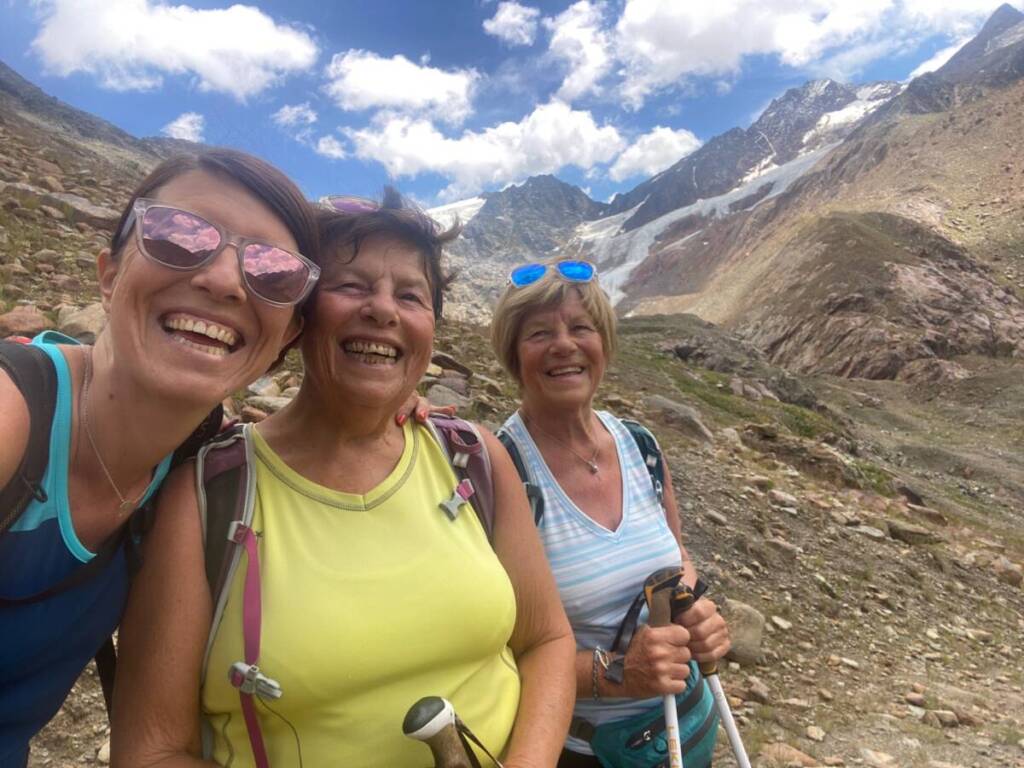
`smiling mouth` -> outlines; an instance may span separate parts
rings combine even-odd
[[[234,329],[206,319],[182,313],[171,313],[161,319],[161,327],[176,343],[214,357],[224,357],[240,348],[244,343],[239,332]]]
[[[583,374],[583,368],[579,366],[565,366],[553,369],[547,372],[547,376],[556,378],[566,376]]]
[[[341,346],[346,355],[360,362],[370,365],[395,365],[402,356],[401,351],[395,347],[384,343],[359,340],[345,341]]]

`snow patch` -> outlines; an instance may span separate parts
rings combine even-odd
[[[1024,40],[1024,20],[1010,28],[991,40],[986,47],[986,55],[990,54],[994,51],[1004,48]]]
[[[813,167],[822,156],[839,144],[834,143],[802,155],[783,165],[764,170],[756,179],[741,184],[729,192],[713,198],[699,200],[688,206],[674,210],[631,231],[622,232],[621,227],[640,206],[612,216],[581,224],[576,230],[576,238],[586,246],[590,246],[589,256],[599,267],[601,285],[615,305],[625,297],[623,288],[636,268],[648,257],[650,249],[658,237],[673,223],[692,215],[720,217],[728,215],[731,204],[750,195],[768,184],[772,185],[771,191],[758,204],[782,193],[797,179]],[[700,229],[685,238],[685,240],[699,234]]]
[[[427,214],[444,227],[451,226],[456,217],[465,226],[479,211],[486,202],[485,198],[479,197],[474,197],[426,210]]]

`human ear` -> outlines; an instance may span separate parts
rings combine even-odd
[[[96,267],[102,305],[105,311],[110,312],[110,305],[117,280],[121,260],[113,258],[111,248],[104,248],[98,253]]]

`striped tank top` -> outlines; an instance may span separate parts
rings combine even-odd
[[[575,634],[577,650],[609,649],[627,609],[651,573],[665,567],[681,567],[681,553],[659,503],[641,453],[627,429],[610,412],[596,412],[602,424],[614,438],[622,479],[622,519],[616,531],[606,529],[581,511],[558,484],[517,412],[508,419],[502,428],[514,440],[533,482],[539,486],[544,498],[544,514],[538,529],[566,612]],[[578,697],[573,714],[596,725],[636,715],[658,705],[661,699],[590,698]],[[576,753],[593,754],[587,742],[570,736],[565,745]],[[646,608],[642,611],[639,621],[646,622]]]
[[[431,763],[429,748],[402,735],[402,721],[409,707],[424,695],[446,696],[466,723],[495,755],[505,748],[517,711],[520,689],[517,669],[508,643],[517,616],[512,585],[471,506],[465,502],[452,522],[438,505],[451,496],[457,480],[441,448],[424,427],[404,425],[405,448],[394,470],[376,487],[362,495],[339,492],[311,482],[285,464],[254,429],[256,488],[253,527],[259,534],[263,621],[259,665],[264,673],[280,682],[284,695],[269,705],[256,704],[271,766],[319,766],[420,768]],[[201,697],[204,714],[213,732],[213,757],[219,765],[254,765],[237,690],[228,683],[227,669],[243,657],[241,608],[245,568],[244,557],[232,582],[224,615],[213,644]]]

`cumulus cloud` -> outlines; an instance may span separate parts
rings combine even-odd
[[[969,41],[970,37],[965,37],[958,40],[951,45],[938,51],[931,57],[919,65],[909,74],[907,79],[911,80],[924,74],[935,71],[945,65],[961,47]]]
[[[161,131],[164,135],[172,138],[199,143],[203,141],[203,135],[205,127],[205,118],[200,114],[193,112],[185,112],[173,121],[164,126]]]
[[[332,136],[323,136],[317,142],[314,148],[317,154],[332,159],[338,160],[345,159],[348,155],[342,143],[336,138]]]
[[[317,121],[318,117],[316,111],[312,109],[309,103],[305,103],[294,105],[285,105],[272,115],[273,122],[280,127],[291,128],[307,127],[312,125]]]
[[[652,131],[640,137],[619,156],[609,170],[609,176],[617,182],[636,175],[653,176],[702,146],[700,141],[691,131],[684,129],[675,130],[657,125]]]
[[[614,57],[609,33],[603,29],[604,21],[604,4],[580,0],[555,17],[545,19],[544,24],[551,34],[549,49],[551,55],[567,64],[569,71],[556,95],[563,100],[572,101],[584,95],[598,90],[600,81],[610,70],[614,62]]]
[[[380,109],[417,113],[452,123],[459,123],[472,113],[471,104],[473,89],[480,76],[474,69],[446,71],[423,64],[416,64],[400,54],[387,59],[373,52],[353,49],[333,57],[326,70],[326,75],[329,81],[325,89],[339,107],[349,111]]]
[[[497,10],[492,18],[483,21],[483,28],[486,33],[499,38],[511,46],[528,46],[533,44],[537,30],[540,11],[536,8],[522,5],[513,1],[507,1],[498,3]]]
[[[149,0],[41,0],[42,26],[32,45],[48,72],[62,76],[81,71],[95,76],[104,87],[119,90],[150,90],[161,86],[165,75],[185,75],[193,77],[200,90],[227,93],[242,101],[261,92],[289,74],[310,69],[318,55],[317,46],[308,34],[276,21],[257,8],[238,4],[224,9],[198,9],[185,5],[169,5]]]
[[[917,44],[935,34],[969,35],[1000,4],[1000,0],[949,0],[940,4],[930,0],[738,0],[716,3],[694,3],[671,0],[627,0],[614,29],[614,47],[622,69],[621,95],[628,108],[638,109],[651,94],[668,87],[677,87],[692,77],[736,75],[745,56],[772,55],[788,66],[846,77],[854,76],[870,62]]]
[[[426,172],[438,173],[450,179],[452,183],[441,194],[442,199],[452,199],[521,180],[532,175],[554,172],[569,165],[586,169],[614,158],[625,144],[615,127],[598,125],[589,112],[574,110],[560,101],[553,101],[536,108],[519,122],[507,122],[479,131],[466,131],[456,138],[445,136],[429,120],[394,114],[380,115],[368,128],[346,131],[358,157],[381,162],[393,177],[414,176]]]

